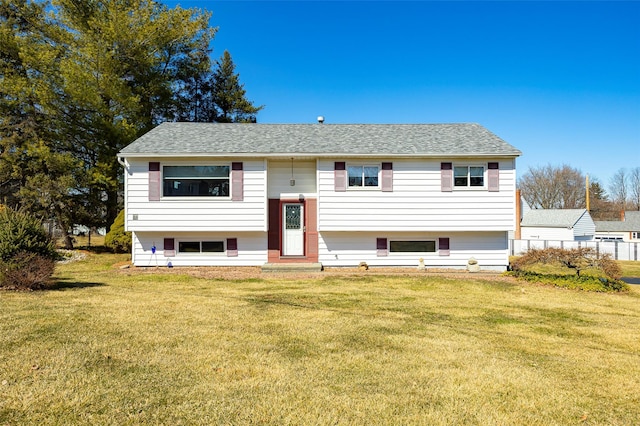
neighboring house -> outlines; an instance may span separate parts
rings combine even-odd
[[[524,214],[520,225],[521,229],[521,240],[545,240],[568,241],[586,241],[593,240],[595,233],[595,225],[589,213],[586,209],[531,209]]]
[[[640,211],[625,211],[621,213],[621,221],[596,221],[596,234],[595,238],[599,240],[608,240],[630,242],[640,242]]]
[[[125,227],[133,236],[132,262],[136,265],[262,265],[268,263],[321,263],[325,266],[355,266],[364,261],[371,266],[418,266],[421,257],[427,267],[463,268],[473,256],[482,268],[504,270],[508,264],[508,232],[515,228],[515,162],[521,152],[478,124],[390,125],[163,123],[126,147],[117,155],[125,170]]]

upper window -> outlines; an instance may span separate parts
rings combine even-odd
[[[379,172],[380,168],[379,165],[349,165],[347,169],[348,171],[348,187],[353,188],[368,187],[375,188],[379,188]]]
[[[636,231],[638,232],[632,232],[632,239],[640,239],[640,231]]]
[[[227,165],[223,166],[215,165],[217,166],[163,166],[163,195],[171,197],[187,196],[206,197],[230,197],[230,166]]]
[[[454,187],[484,187],[484,166],[454,166]]]

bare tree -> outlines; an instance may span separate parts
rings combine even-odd
[[[628,190],[627,191],[629,177],[625,168],[621,168],[613,175],[610,181],[609,188],[609,192],[611,196],[612,200],[621,211],[626,209]]]
[[[630,203],[635,210],[640,210],[640,167],[636,167],[631,170],[629,177],[630,191],[629,189],[630,197]]]
[[[564,209],[585,208],[586,191],[585,180],[585,175],[579,170],[571,167],[565,164],[559,167],[548,165],[535,168],[529,167],[528,171],[519,179],[519,187],[522,191],[522,195],[532,208],[555,209]]]

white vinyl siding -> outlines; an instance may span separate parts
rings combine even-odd
[[[569,228],[540,227],[539,227],[521,227],[521,239],[526,240],[561,240],[570,241],[574,239],[573,230]]]
[[[573,236],[575,240],[592,240],[595,235],[595,224],[591,218],[590,214],[584,214],[576,223],[573,229]]]
[[[588,213],[584,213],[572,227],[566,226],[521,226],[521,239],[526,240],[548,240],[571,241],[589,241],[594,239],[595,235],[595,224]]]
[[[353,267],[364,261],[370,266],[418,266],[420,257],[427,268],[453,268],[464,269],[471,257],[475,258],[482,269],[505,271],[508,261],[508,241],[506,232],[471,232],[433,233],[411,232],[321,232],[319,236],[319,261],[325,266],[349,266]],[[431,240],[436,242],[436,251],[432,253],[393,253],[389,252],[387,256],[379,257],[376,244],[378,238],[385,238],[389,241],[410,240]],[[437,244],[438,238],[449,238],[450,250],[450,256],[439,256]]]
[[[171,266],[261,266],[267,261],[267,232],[227,232],[221,233],[199,232],[133,232],[132,237],[132,262],[137,266],[168,266],[170,261]],[[180,242],[217,241],[223,242],[225,250],[228,238],[237,238],[238,255],[233,257],[226,256],[226,252],[198,253],[180,253],[178,247]],[[165,238],[173,238],[175,242],[175,256],[165,257],[163,242]],[[156,246],[155,254],[151,249]]]
[[[370,231],[375,230],[398,231],[507,231],[515,229],[515,160],[490,158],[486,161],[500,162],[499,191],[491,192],[484,190],[441,192],[441,160],[415,159],[393,159],[393,192],[367,191],[356,191],[336,192],[334,185],[334,162],[341,159],[322,160],[318,162],[318,219],[320,231]],[[479,164],[477,159],[459,159],[455,163]]]
[[[268,197],[272,199],[279,199],[281,195],[286,193],[305,194],[314,194],[317,192],[316,177],[316,160],[295,160],[293,161],[289,160],[285,161],[273,160],[269,160],[267,168],[268,190]],[[295,185],[291,185],[292,176],[295,181]]]
[[[125,181],[126,230],[131,231],[226,231],[230,230],[245,231],[267,231],[266,173],[264,160],[243,161],[243,201],[234,201],[227,197],[164,197],[159,201],[149,201],[148,163],[149,159],[133,159],[129,158]],[[160,164],[178,165],[219,164],[230,163],[236,159],[207,160],[199,159],[172,159],[161,159]]]

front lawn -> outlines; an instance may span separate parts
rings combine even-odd
[[[408,274],[391,276],[375,275],[370,271],[299,276],[263,275],[253,278],[194,276],[179,268],[121,270],[113,266],[122,263],[127,256],[89,255],[85,260],[58,266],[56,290],[28,293],[0,292],[0,425],[43,424],[368,424],[448,424],[508,425],[590,424],[633,425],[640,416],[640,288],[623,294],[588,293],[530,284],[501,276]]]

